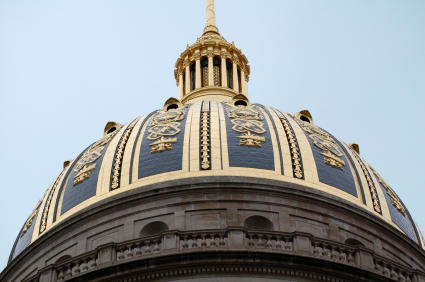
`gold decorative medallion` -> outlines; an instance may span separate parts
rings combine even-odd
[[[375,187],[369,173],[357,153],[350,147],[349,147],[359,164],[364,174],[368,184],[369,189],[373,203],[374,209],[376,212],[380,213],[381,211],[379,203],[379,200],[376,192]]]
[[[288,121],[285,116],[278,111],[276,111],[282,124],[284,128],[289,145],[292,159],[292,163],[294,168],[294,176],[301,179],[303,176],[300,155],[297,144],[296,142],[294,133]]]
[[[305,122],[297,118],[293,119],[309,134],[309,138],[313,140],[314,144],[325,152],[319,153],[324,156],[324,163],[331,165],[333,167],[343,170],[343,166],[345,166],[345,162],[339,158],[343,156],[341,149],[334,139],[330,137],[330,135],[321,129],[317,126],[307,122]]]
[[[162,110],[155,114],[150,123],[151,128],[148,129],[149,135],[147,138],[149,140],[157,140],[154,142],[148,145],[153,147],[151,153],[161,152],[172,149],[172,143],[175,143],[179,140],[176,138],[171,138],[166,136],[173,136],[177,134],[181,131],[179,127],[181,125],[180,121],[184,119],[186,115],[187,105],[179,109],[171,109],[167,111],[162,111]]]
[[[392,203],[404,216],[405,214],[405,209],[401,203],[401,202],[395,193],[392,189],[382,178],[370,165],[368,165],[378,179],[380,183],[384,186],[388,193],[391,198]]]
[[[201,131],[201,154],[202,152],[201,159],[202,157],[201,165],[202,169],[206,170],[210,168],[209,153],[209,142],[210,144],[209,135],[209,101],[204,101],[203,104],[202,110]]]
[[[225,103],[227,115],[229,118],[233,118],[229,121],[233,124],[232,130],[244,134],[236,137],[241,139],[239,145],[243,146],[254,147],[262,147],[261,142],[266,142],[266,138],[258,135],[266,132],[263,121],[261,122],[264,118],[261,113],[256,107],[255,105],[244,106],[244,105],[235,106],[229,103]]]
[[[106,144],[108,144],[116,134],[118,131],[118,129],[113,132],[108,134],[99,140],[89,147],[82,157],[80,158],[73,171],[78,173],[74,177],[74,182],[73,186],[74,186],[82,182],[86,179],[90,177],[91,173],[91,170],[95,169],[96,165],[95,161],[102,156],[102,152],[104,149]]]

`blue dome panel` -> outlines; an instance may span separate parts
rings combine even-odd
[[[416,242],[418,242],[415,233],[412,223],[409,218],[408,215],[407,209],[404,207],[406,210],[405,214],[404,214],[397,209],[392,203],[391,197],[388,192],[382,184],[380,182],[380,186],[384,193],[387,202],[391,217],[392,221],[406,233],[406,235]]]
[[[147,127],[143,135],[140,149],[138,173],[138,178],[141,178],[153,175],[182,169],[183,147],[184,137],[187,115],[190,106],[188,106],[170,113],[161,111],[155,114],[149,119]],[[186,129],[190,131],[190,128]]]
[[[62,202],[61,215],[63,214],[80,203],[96,195],[96,190],[99,172],[100,170],[104,155],[111,141],[119,130],[117,130],[102,138],[89,147],[70,170],[71,172],[68,176]]]
[[[23,228],[21,230],[19,234],[18,235],[17,240],[11,254],[11,259],[9,260],[12,260],[20,254],[31,242],[33,232],[35,224],[40,208],[40,206],[37,210],[37,214],[36,215],[33,219],[30,226],[22,237],[21,236],[21,235]]]
[[[320,183],[321,182],[327,184],[342,190],[354,196],[358,197],[357,191],[352,172],[351,171],[348,160],[345,155],[344,150],[340,147],[336,141],[332,139],[327,132],[316,126],[304,122],[295,118],[294,119],[300,126],[306,135],[312,149],[317,168]],[[326,163],[327,156],[323,155],[328,151],[323,148],[329,149],[329,151],[333,151],[337,154],[331,154],[331,156],[339,158],[342,162],[341,167],[336,167],[330,164]],[[335,142],[330,142],[327,140],[332,140]],[[311,130],[307,133],[306,129]]]
[[[225,118],[226,122],[226,128],[228,149],[229,161],[229,165],[232,167],[245,167],[271,170],[275,170],[273,147],[269,127],[262,114],[258,117],[263,120],[246,120],[237,118],[230,118],[229,113],[230,107],[223,104],[226,110]],[[244,134],[250,134],[262,138],[257,145],[252,146],[246,145],[242,145],[243,139]],[[256,111],[261,112],[254,104],[251,108]],[[252,123],[257,121],[258,125]],[[249,127],[254,130],[248,130]],[[239,125],[238,122],[242,124]],[[246,125],[242,123],[247,123]]]

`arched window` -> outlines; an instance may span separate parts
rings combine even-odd
[[[241,85],[241,72],[239,68],[237,69],[238,83],[238,92],[241,93],[242,86]]]
[[[221,86],[221,63],[219,58],[217,57],[216,56],[213,60],[213,64],[214,78],[214,86]]]
[[[70,255],[65,255],[61,257],[55,261],[56,264],[67,260],[73,257]]]
[[[195,88],[196,72],[196,63],[193,63],[190,68],[190,80],[191,90],[194,90]]]
[[[252,216],[246,219],[244,223],[244,226],[251,229],[255,229],[268,230],[273,231],[274,229],[273,223],[268,219],[262,216],[260,216],[254,215],[256,216]]]
[[[227,84],[229,88],[233,89],[233,68],[232,63],[226,60],[227,77]]]
[[[201,64],[202,82],[202,87],[208,86],[208,58],[205,58],[201,60]]]
[[[140,232],[140,237],[144,237],[152,235],[159,233],[163,231],[169,230],[168,226],[166,223],[159,221],[154,221],[156,222],[152,222],[143,227],[141,231]]]
[[[364,247],[365,245],[359,241],[355,239],[351,238],[347,239],[346,238],[345,244],[357,246],[362,246]]]

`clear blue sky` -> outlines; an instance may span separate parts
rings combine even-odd
[[[32,1],[2,0],[0,4],[0,120],[2,126],[0,175],[1,179],[0,217],[0,264],[5,264],[17,234],[39,199],[61,171],[63,161],[74,158],[89,144],[99,139],[107,122],[112,120],[125,123],[136,117],[161,107],[169,96],[177,97],[177,87],[173,75],[174,65],[181,52],[201,36],[205,23],[205,0],[153,1]],[[425,97],[425,1],[340,1],[282,1],[256,1],[216,0],[216,21],[221,34],[229,41],[234,41],[247,57],[252,69],[249,85],[249,100],[276,107],[291,114],[306,108],[311,112],[316,123],[343,141],[359,143],[362,156],[375,168],[406,204],[421,229],[425,231],[424,111]]]

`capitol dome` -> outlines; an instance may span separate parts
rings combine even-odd
[[[223,281],[296,281],[425,281],[425,240],[406,207],[393,189],[362,157],[358,145],[340,140],[314,121],[313,115],[307,110],[291,113],[266,105],[251,102],[248,93],[250,69],[247,57],[234,45],[221,36],[215,23],[214,1],[207,0],[207,24],[201,37],[184,51],[176,62],[174,74],[178,87],[177,98],[170,98],[156,110],[142,115],[124,124],[108,121],[101,136],[71,160],[64,162],[64,168],[41,198],[18,234],[6,267],[0,275],[1,281],[195,281],[213,281],[212,276]]]

